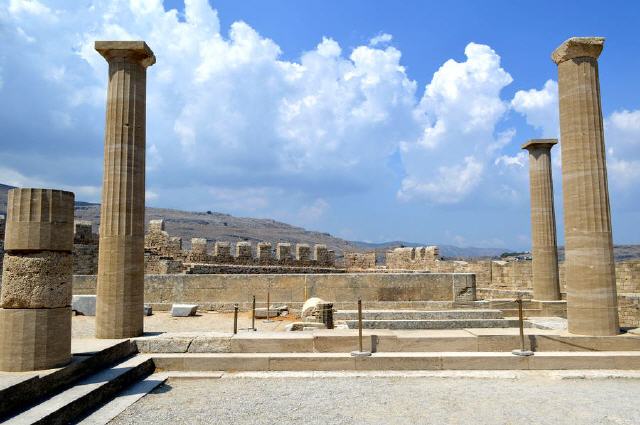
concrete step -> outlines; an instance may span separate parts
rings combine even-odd
[[[496,319],[452,319],[448,320],[362,320],[363,329],[392,329],[396,330],[405,329],[453,329],[476,328],[505,328],[518,326],[518,320]],[[350,329],[356,329],[358,326],[358,320],[347,320],[346,323]]]
[[[151,374],[155,367],[152,360],[147,356],[136,356],[114,366],[96,373],[78,382],[71,387],[8,420],[6,424],[65,424],[75,421],[110,399],[116,394],[129,386]]]
[[[496,309],[492,310],[486,309],[440,310],[424,311],[426,310],[369,310],[362,311],[364,320],[439,320],[462,319],[502,319],[503,315],[501,311]],[[334,320],[357,320],[357,310],[338,310],[334,315]]]
[[[113,399],[80,421],[79,425],[101,425],[109,423],[113,419],[137,401],[165,382],[168,377],[166,373],[155,373],[142,380],[134,384],[130,387],[121,392]]]
[[[376,353],[369,357],[354,357],[347,353],[279,353],[225,354],[155,354],[152,359],[158,368],[169,371],[307,371],[364,370],[529,370],[610,369],[629,370],[640,369],[640,352],[619,352],[542,352],[529,357],[520,357],[507,352],[434,352],[430,353],[416,352]]]
[[[136,346],[129,340],[115,342],[111,345],[97,351],[75,350],[72,362],[66,366],[58,369],[34,372],[28,379],[20,379],[13,383],[0,389],[0,420],[21,411],[91,375],[97,371],[113,365],[122,361],[137,351]],[[27,377],[30,373],[26,372],[20,374]]]

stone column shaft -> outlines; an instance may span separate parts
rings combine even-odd
[[[146,80],[146,68],[156,62],[153,53],[143,41],[122,42],[98,41],[95,45],[96,50],[102,54],[109,63],[109,73],[104,150],[104,168],[101,213],[96,316],[96,338],[123,338],[139,336],[143,333],[144,301],[144,232],[145,186]]]
[[[529,152],[530,188],[533,283],[534,299],[548,301],[561,300],[559,281],[556,229],[551,160],[551,148],[558,142],[554,139],[531,140],[522,147]]]
[[[6,252],[3,265],[2,284],[0,291],[0,370],[14,372],[47,369],[61,366],[71,361],[71,324],[72,266],[74,209],[74,193],[48,189],[12,189],[8,195],[8,213],[6,231]]]
[[[559,101],[560,115],[565,235],[565,270],[567,285],[567,309],[569,332],[578,334],[599,335],[614,335],[619,333],[619,326],[610,211],[597,57],[601,54],[604,38],[570,38],[553,52],[552,58],[558,66]]]

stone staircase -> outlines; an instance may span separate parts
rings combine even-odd
[[[363,310],[363,328],[368,329],[452,329],[475,328],[505,328],[518,326],[518,320],[505,319],[501,310],[485,309],[462,309],[460,310],[436,310],[432,311],[412,310]],[[334,321],[344,320],[350,329],[358,328],[357,310],[339,310],[334,315]]]
[[[58,424],[75,423],[95,411],[99,407],[113,399],[115,395],[152,374],[155,369],[153,361],[149,356],[140,355],[136,356],[136,347],[131,341],[126,340],[94,353],[85,353],[81,355],[74,355],[73,361],[65,367],[51,371],[43,371],[41,375],[33,375],[0,389],[0,421],[4,419],[6,424]]]

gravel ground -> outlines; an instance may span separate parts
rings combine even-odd
[[[172,317],[170,312],[162,311],[144,318],[144,329],[146,333],[163,332],[199,332],[210,331],[233,332],[233,313],[201,312],[192,317]],[[74,316],[72,320],[72,338],[93,338],[95,334],[95,317],[87,316]],[[286,325],[299,319],[292,315],[274,318],[272,323],[264,323],[263,319],[256,319],[256,328],[263,331],[283,331]],[[238,325],[239,329],[251,327],[251,312],[244,312],[239,314]]]
[[[235,425],[256,424],[359,424],[568,424],[640,424],[640,406],[637,401],[640,390],[640,379],[557,379],[541,373],[531,373],[514,379],[466,377],[325,377],[321,378],[279,377],[249,378],[226,375],[221,379],[172,379],[130,407],[113,420],[111,424],[231,424]]]

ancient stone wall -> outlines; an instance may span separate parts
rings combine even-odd
[[[346,252],[344,255],[344,263],[347,270],[360,270],[375,269],[376,265],[376,252],[357,253],[359,252]]]
[[[73,266],[73,273],[90,275],[97,274],[98,262],[98,235],[92,232],[92,223],[85,221],[75,221],[74,226]]]
[[[335,253],[323,245],[296,244],[294,248],[290,243],[278,243],[274,254],[271,242],[259,242],[254,249],[250,241],[239,241],[233,246],[227,241],[216,241],[211,252],[209,241],[203,238],[192,238],[190,251],[183,251],[181,238],[171,237],[166,231],[163,220],[151,220],[145,238],[145,274],[168,274],[185,272],[189,274],[210,273],[291,273],[291,270],[285,270],[277,267],[310,268],[304,273],[315,272],[320,273],[335,270]]]
[[[427,270],[433,266],[433,263],[439,259],[439,250],[437,246],[429,246],[425,247],[405,247],[397,248],[391,251],[387,252],[386,259],[387,268],[401,270]]]
[[[471,274],[413,273],[349,273],[248,275],[244,274],[201,274],[149,275],[145,276],[145,303],[171,303],[184,302],[200,304],[204,309],[236,303],[250,303],[254,294],[259,300],[265,299],[269,289],[272,302],[299,305],[305,301],[305,297],[319,297],[325,300],[336,302],[336,308],[346,305],[352,308],[359,297],[364,303],[371,302],[414,302],[429,301],[456,302],[465,303],[472,300],[475,293],[475,277]],[[74,294],[95,294],[96,276],[74,276]]]

